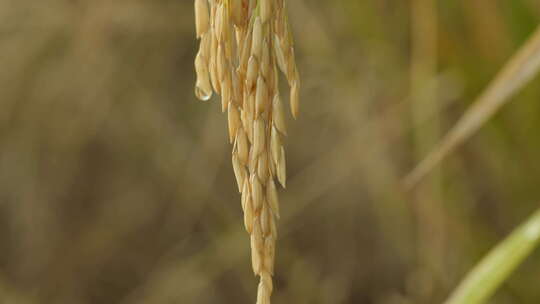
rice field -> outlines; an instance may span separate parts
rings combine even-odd
[[[0,0],[0,303],[31,304],[256,303],[258,289],[268,290],[270,281],[258,282],[272,273],[271,303],[352,303],[383,304],[538,303],[540,218],[538,212],[540,197],[540,141],[537,135],[540,125],[540,3],[535,0],[415,1],[369,0],[307,1],[261,0],[286,4],[286,10],[259,12],[266,46],[279,42],[281,53],[264,46],[254,54],[251,73],[248,56],[243,74],[228,73],[231,78],[201,79],[202,61],[198,55],[205,34],[216,29],[196,18],[195,1],[167,0],[79,1],[57,0],[37,1]],[[252,248],[265,253],[264,245],[253,243],[253,219],[261,218],[264,209],[266,219],[264,237],[272,236],[271,264],[253,263]],[[271,38],[268,21],[286,15],[288,34]],[[244,214],[255,189],[262,205],[251,219]],[[234,78],[240,75],[249,89],[235,91]],[[247,157],[240,141],[257,151],[257,157]],[[253,100],[252,110],[234,100]],[[243,20],[239,14],[230,21],[240,28]],[[240,50],[231,63],[242,63]],[[232,94],[222,90],[231,82]],[[278,165],[286,153],[286,167]]]

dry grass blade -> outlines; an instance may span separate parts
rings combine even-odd
[[[525,85],[532,79],[540,68],[540,25],[533,35],[499,73],[489,86],[455,125],[454,127],[432,151],[428,155],[404,180],[405,189],[411,189],[442,160],[458,146],[462,143],[483,125],[499,108],[510,100],[509,98]]]

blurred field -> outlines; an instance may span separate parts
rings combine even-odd
[[[232,171],[226,125],[219,102],[197,102],[193,94],[195,41],[192,0],[45,0],[0,0],[0,261],[0,304],[79,304],[254,303],[256,282],[250,270],[248,237],[243,228],[240,201]],[[298,0],[288,2],[303,87],[301,117],[295,122],[290,117],[287,144],[289,188],[282,192],[274,303],[328,303],[425,304],[441,303],[469,269],[496,243],[538,207],[540,174],[540,78],[535,79],[470,140],[447,159],[411,193],[402,192],[401,180],[453,124],[540,22],[540,3],[536,0],[409,1],[351,0],[324,1]],[[540,253],[534,253],[503,286],[490,303],[540,303],[538,288]]]

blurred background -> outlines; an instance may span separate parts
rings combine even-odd
[[[251,273],[248,236],[243,229],[240,201],[231,166],[226,121],[217,98],[203,103],[194,99],[194,58],[198,44],[194,36],[193,1],[183,0],[0,0],[0,304],[55,304],[254,303],[257,281]],[[540,196],[540,138],[540,79],[536,79],[472,138],[410,192],[402,191],[401,180],[426,154],[540,23],[539,0],[463,0],[451,1],[341,0],[331,1],[297,0],[288,2],[302,84],[302,109],[299,121],[288,118],[290,130],[287,145],[289,183],[287,191],[281,191],[282,216],[279,231],[274,303],[369,303],[384,304],[441,303],[469,269],[497,242],[538,207]],[[538,288],[540,257],[538,251],[505,283],[490,303],[540,303]]]

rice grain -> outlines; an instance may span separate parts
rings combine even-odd
[[[278,87],[278,71],[282,71],[289,84],[290,90],[290,108],[294,118],[298,117],[300,83],[294,55],[294,49],[285,8],[285,0],[195,0],[196,34],[200,41],[200,48],[195,61],[196,78],[195,93],[200,100],[209,100],[214,92],[221,96],[222,111],[227,111],[229,139],[233,145],[232,154],[232,164],[241,198],[245,229],[250,235],[252,266],[254,272],[260,279],[258,287],[257,304],[270,304],[270,299],[273,289],[272,277],[274,273],[275,247],[277,236],[276,220],[279,216],[279,201],[276,181],[285,187],[286,183],[286,171],[285,150],[282,143],[282,138],[287,132],[283,108]]]

